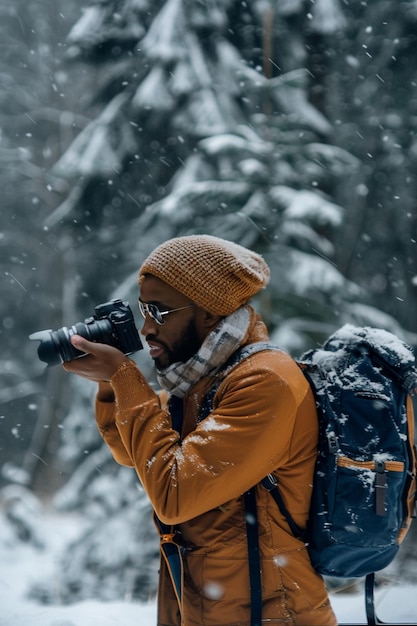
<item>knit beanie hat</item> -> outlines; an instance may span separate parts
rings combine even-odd
[[[150,274],[161,279],[205,310],[217,315],[227,316],[239,308],[267,284],[269,279],[269,267],[260,255],[233,242],[209,235],[191,235],[171,239],[157,247],[144,262],[139,271],[139,283],[145,274]]]

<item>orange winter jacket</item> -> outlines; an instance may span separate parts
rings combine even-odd
[[[160,398],[151,388],[133,362],[121,367],[109,384],[101,383],[95,406],[98,428],[117,462],[134,467],[158,517],[167,524],[176,525],[182,545],[187,548],[184,563],[184,594],[182,619],[164,561],[161,562],[158,598],[158,626],[250,626],[250,595],[246,528],[242,494],[256,484],[262,578],[263,618],[265,624],[283,624],[305,626],[335,626],[336,622],[322,578],[312,568],[305,545],[293,536],[271,495],[258,482],[270,472],[278,478],[281,493],[294,520],[302,528],[306,526],[311,493],[318,434],[318,425],[314,400],[308,383],[292,358],[280,351],[263,351],[252,354],[233,368],[220,385],[214,398],[212,414],[197,424],[199,408],[214,379],[203,378],[191,388],[184,400],[184,416],[181,436],[172,429],[170,415]],[[268,340],[266,328],[254,312],[246,343]]]

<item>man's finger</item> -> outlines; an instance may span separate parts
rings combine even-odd
[[[71,342],[74,347],[83,352],[94,355],[102,358],[104,354],[109,355],[115,352],[120,353],[119,349],[115,347],[110,345],[97,342],[92,342],[79,335],[73,335],[71,338]]]
[[[97,344],[89,341],[83,337],[79,335],[73,335],[71,338],[71,344],[77,349],[83,352],[90,353],[94,353]]]

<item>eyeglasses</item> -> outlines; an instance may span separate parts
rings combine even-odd
[[[179,311],[195,306],[195,304],[192,304],[177,308],[164,311],[160,311],[156,305],[152,304],[147,304],[139,300],[138,302],[139,310],[142,315],[145,319],[147,315],[158,324],[161,325],[165,324],[164,316]]]

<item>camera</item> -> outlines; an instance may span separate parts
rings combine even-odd
[[[91,341],[107,344],[117,348],[125,354],[128,355],[142,349],[142,344],[137,331],[129,304],[119,299],[114,300],[95,306],[95,315],[68,328],[63,327],[55,331],[49,330],[38,331],[30,335],[28,339],[41,341],[38,347],[38,355],[40,360],[51,366],[70,361],[85,355],[85,353],[76,349],[71,343],[71,337],[77,334]]]

